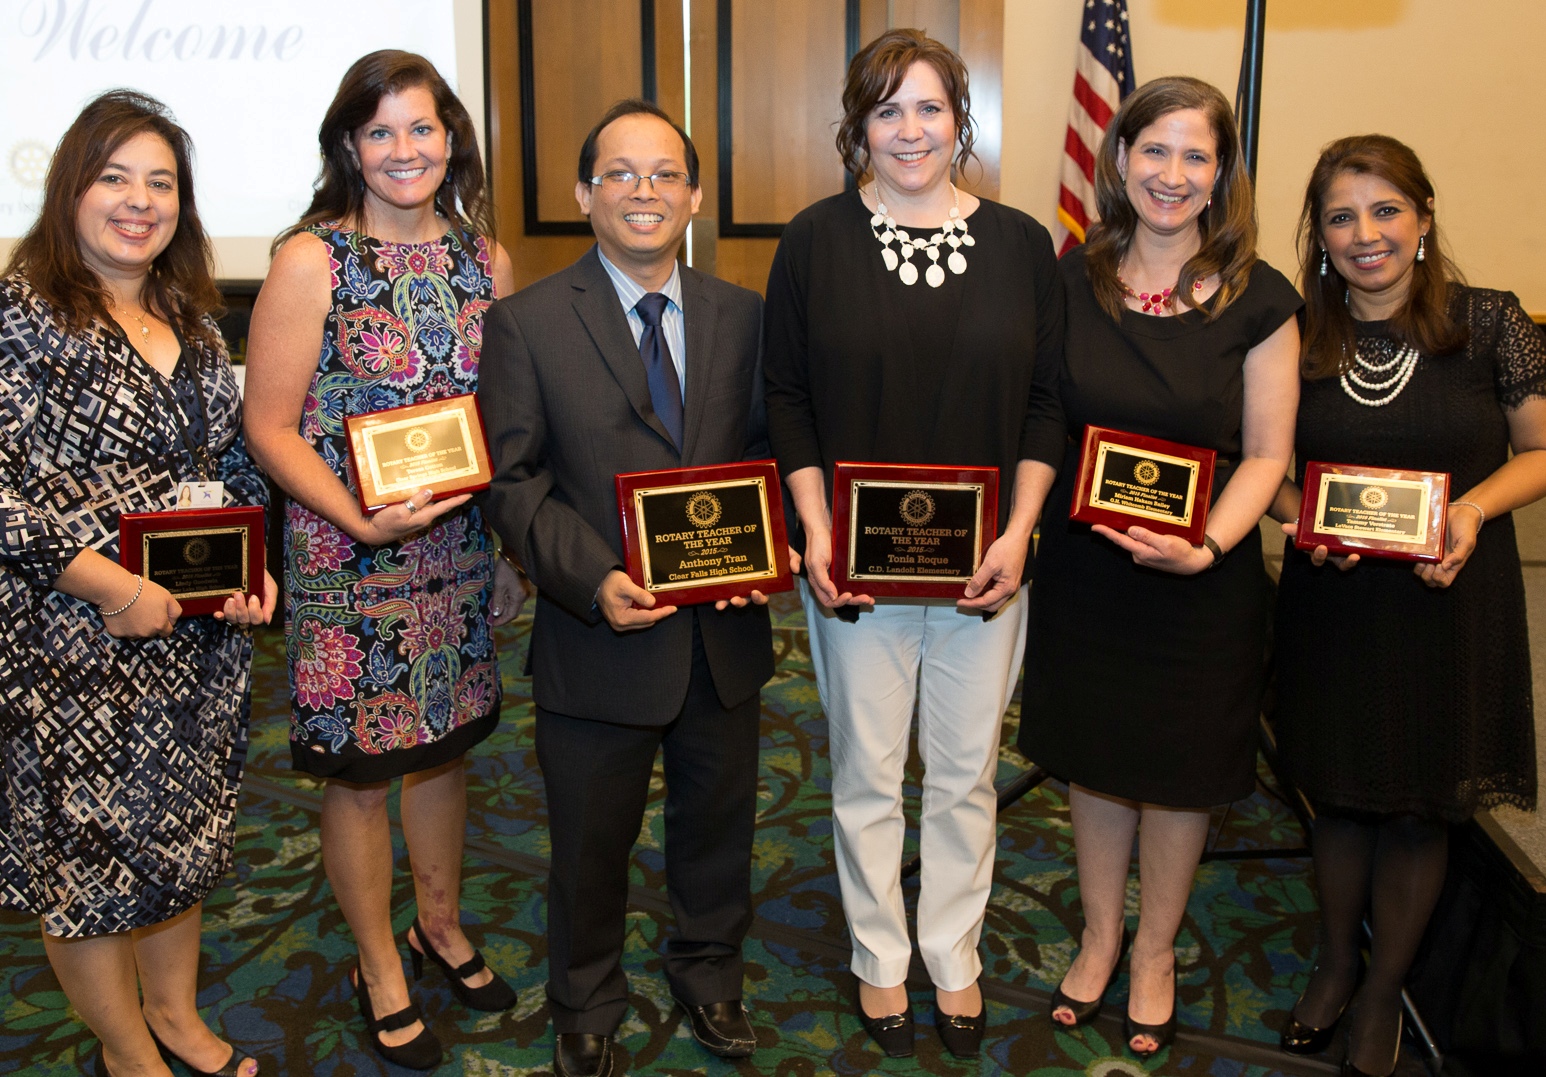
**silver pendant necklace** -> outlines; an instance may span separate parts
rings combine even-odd
[[[945,280],[945,270],[939,264],[941,248],[947,246],[951,249],[945,263],[952,273],[959,275],[965,272],[968,263],[960,248],[975,246],[975,239],[969,233],[967,222],[959,216],[959,193],[951,184],[953,203],[946,221],[927,239],[912,236],[909,232],[898,227],[881,198],[877,182],[875,187],[876,209],[870,220],[872,234],[880,242],[882,257],[888,271],[896,271],[903,285],[912,286],[919,278],[918,268],[912,262],[913,253],[921,251],[931,260],[923,276],[930,287],[939,288]],[[898,242],[899,252],[891,249],[891,242]]]
[[[1400,395],[1413,375],[1419,356],[1418,351],[1409,344],[1403,344],[1387,362],[1379,363],[1369,361],[1355,348],[1353,365],[1341,375],[1340,382],[1345,393],[1356,402],[1369,407],[1380,407],[1388,404]],[[1372,394],[1390,390],[1385,396],[1374,398],[1361,396],[1357,389]],[[1371,380],[1370,375],[1376,378],[1388,374],[1384,380]]]

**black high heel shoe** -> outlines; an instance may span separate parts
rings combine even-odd
[[[1366,1073],[1351,1062],[1351,1035],[1349,1035],[1348,1050],[1342,1061],[1340,1072],[1340,1077],[1392,1077],[1399,1063],[1404,1015],[1398,1014],[1397,1032],[1394,1052],[1390,1066],[1380,1075]]]
[[[372,1047],[381,1057],[394,1064],[417,1070],[428,1070],[436,1067],[442,1062],[442,1048],[439,1040],[426,1024],[416,1037],[402,1045],[388,1046],[380,1038],[380,1033],[407,1027],[416,1021],[422,1021],[422,1014],[417,1004],[412,1003],[401,1011],[375,1018],[367,987],[357,964],[350,974],[359,1008],[366,1025]]]
[[[186,1068],[193,1077],[239,1077],[242,1065],[251,1059],[237,1051],[233,1045],[232,1052],[225,1065],[216,1071],[204,1071],[195,1067],[167,1047],[147,1022],[147,1029],[162,1058],[167,1062],[176,1061]]]
[[[855,991],[855,1011],[866,1031],[888,1057],[896,1058],[911,1057],[914,1053],[914,1016],[910,997],[905,1009],[900,1012],[880,1017],[871,1017],[865,1013],[857,985]]]
[[[1125,1043],[1128,1050],[1141,1060],[1148,1060],[1174,1041],[1177,1027],[1177,1004],[1173,985],[1172,1013],[1166,1021],[1157,1025],[1140,1023],[1133,1020],[1130,1012],[1124,1013],[1124,1025]],[[1141,1050],[1132,1046],[1132,1040],[1139,1036],[1147,1036],[1153,1038],[1156,1044],[1153,1050]]]
[[[480,951],[474,950],[473,957],[462,965],[453,967],[430,944],[417,916],[410,928],[412,935],[408,943],[415,981],[422,977],[424,957],[428,958],[442,969],[456,998],[465,1006],[474,1009],[493,1012],[508,1010],[518,1002],[518,994],[495,972],[489,982],[479,987],[471,987],[464,981],[488,966]],[[423,951],[414,947],[412,939],[417,940]]]
[[[1313,1027],[1299,1021],[1292,1009],[1280,1035],[1280,1049],[1285,1052],[1300,1055],[1311,1055],[1323,1053],[1330,1045],[1346,1008],[1346,1002],[1343,1007],[1329,1024],[1323,1027]]]
[[[1064,993],[1061,982],[1054,991],[1049,1007],[1048,1016],[1056,1027],[1066,1030],[1072,1030],[1093,1022],[1101,1011],[1105,994],[1116,977],[1131,940],[1129,930],[1124,926],[1118,956],[1106,983],[1095,999],[1088,1001],[1078,1001]],[[1075,1020],[1068,1024],[1058,1021],[1054,1015],[1060,1008],[1068,1008]]]

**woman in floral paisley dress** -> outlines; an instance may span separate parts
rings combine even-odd
[[[442,964],[459,999],[475,1008],[505,1009],[516,1000],[507,985],[484,966],[459,926],[459,888],[466,799],[464,754],[491,732],[498,718],[500,679],[491,628],[514,617],[525,595],[513,569],[495,553],[479,509],[463,495],[436,501],[428,489],[366,517],[355,498],[343,421],[347,416],[475,391],[483,313],[494,298],[513,289],[510,263],[494,235],[475,133],[466,111],[428,61],[411,53],[383,50],[360,59],[346,75],[319,131],[324,167],[307,215],[276,242],[277,254],[255,309],[250,336],[247,431],[253,454],[290,497],[286,535],[286,625],[292,689],[292,757],[297,768],[326,780],[322,814],[323,865],[359,947],[359,964],[350,974],[375,1050],[397,1063],[425,1069],[439,1061],[441,1047],[410,1000],[391,922],[392,847],[386,804],[391,779],[402,777],[402,824],[412,863],[418,914],[407,936],[412,950]]]

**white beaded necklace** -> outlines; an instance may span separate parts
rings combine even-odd
[[[1419,356],[1418,351],[1409,344],[1405,344],[1385,363],[1368,362],[1355,347],[1353,366],[1342,374],[1340,380],[1344,392],[1353,400],[1368,407],[1386,406],[1402,392],[1413,375]],[[1389,389],[1388,395],[1373,399],[1360,396],[1353,386],[1370,393],[1376,393]],[[1388,372],[1390,376],[1382,381],[1366,380],[1364,372],[1377,377]]]
[[[898,227],[881,198],[877,183],[874,189],[877,209],[870,219],[871,232],[881,244],[883,260],[888,271],[896,271],[903,285],[911,286],[918,280],[918,270],[911,260],[913,252],[922,250],[931,261],[923,277],[930,286],[938,289],[945,281],[945,271],[939,264],[940,248],[947,245],[952,249],[946,261],[950,271],[958,275],[963,274],[968,266],[960,248],[975,246],[975,239],[969,234],[967,222],[959,216],[959,193],[951,184],[953,202],[948,218],[928,240],[912,237],[909,232]],[[889,246],[894,240],[899,244],[900,255]]]

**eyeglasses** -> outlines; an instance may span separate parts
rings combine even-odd
[[[592,185],[600,186],[609,191],[631,193],[637,191],[642,180],[649,180],[655,192],[668,191],[674,192],[685,188],[689,182],[689,177],[686,173],[675,171],[664,171],[649,175],[640,175],[624,170],[613,170],[591,177],[589,181]]]

